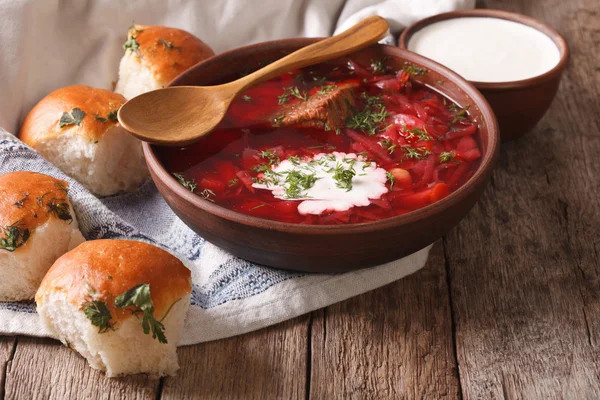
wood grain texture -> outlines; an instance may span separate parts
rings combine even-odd
[[[433,248],[426,267],[413,275],[385,287],[327,308],[314,314],[311,339],[312,351],[310,397],[316,399],[418,399],[459,398],[459,386],[453,349],[450,307],[442,245],[439,241]]]
[[[7,371],[5,385],[5,399],[54,399],[58,400],[77,399],[155,399],[159,380],[140,375],[130,377],[111,379],[107,378],[101,373],[89,367],[83,358],[58,342],[50,339],[19,337],[18,344],[12,360]]]
[[[6,376],[6,372],[12,360],[17,343],[16,337],[0,336],[0,398],[3,399],[4,397],[4,391]]]
[[[466,399],[492,398],[521,399],[600,399],[600,352],[598,345],[600,334],[600,260],[598,255],[600,218],[599,187],[600,122],[599,117],[600,80],[598,57],[600,30],[600,3],[594,0],[532,2],[523,0],[487,1],[488,6],[526,13],[552,24],[565,36],[572,49],[572,60],[563,80],[557,97],[549,112],[534,131],[517,141],[503,145],[499,164],[494,174],[493,184],[475,209],[447,238],[447,251],[451,274],[451,291],[454,309],[458,357],[463,394]]]
[[[306,366],[306,357],[308,338],[309,315],[306,315],[268,328],[245,335],[218,341],[179,348],[179,358],[181,369],[178,376],[165,378],[161,395],[162,400],[176,399],[305,399]]]

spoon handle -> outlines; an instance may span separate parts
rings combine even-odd
[[[389,27],[387,22],[384,18],[377,16],[372,16],[362,20],[347,30],[339,34],[302,48],[246,76],[226,85],[236,88],[234,92],[238,93],[259,83],[275,77],[287,71],[327,61],[359,50],[377,42],[386,35]]]

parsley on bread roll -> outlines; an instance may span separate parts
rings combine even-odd
[[[118,80],[115,91],[122,94],[125,98],[129,99],[146,92],[164,87],[173,79],[192,66],[214,55],[214,51],[210,47],[190,33],[179,29],[160,26],[149,26],[133,25],[128,32],[128,38],[124,45],[125,53],[120,63]]]
[[[86,242],[59,258],[46,275],[36,295],[37,310],[45,326],[62,342],[85,357],[93,368],[104,371],[110,377],[139,373],[145,373],[155,376],[173,375],[179,369],[176,351],[189,303],[191,290],[191,273],[177,258],[162,249],[146,243],[124,240],[97,240]]]
[[[44,157],[97,195],[104,196],[135,189],[148,178],[148,173],[143,156],[141,143],[122,128],[117,119],[117,110],[126,101],[124,97],[111,91],[80,85],[62,88],[54,91],[41,100],[27,115],[22,125],[19,137],[22,141],[39,151]]]
[[[79,231],[77,222],[68,197],[68,183],[43,174],[31,172],[13,172],[0,175],[0,301],[16,301],[33,299],[36,291],[45,274],[57,258],[85,240]]]

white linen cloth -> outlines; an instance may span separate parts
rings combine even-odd
[[[119,60],[123,54],[122,45],[128,28],[132,23],[171,26],[187,30],[209,44],[217,53],[246,44],[295,36],[329,36],[347,28],[362,18],[376,14],[387,18],[394,37],[409,23],[436,13],[475,6],[473,0],[137,0],[0,0],[0,173],[17,170],[33,170],[72,181],[71,194],[82,231],[87,239],[123,237],[156,243],[174,253],[192,269],[194,289],[182,341],[184,345],[237,335],[267,326],[343,300],[399,279],[423,267],[427,259],[429,247],[410,256],[381,266],[343,274],[328,275],[293,273],[260,266],[235,258],[198,237],[175,216],[150,182],[134,193],[98,199],[9,134],[17,132],[20,122],[31,107],[51,90],[68,85],[81,84],[110,89],[117,78]],[[0,303],[0,334],[17,334],[49,336],[40,323],[32,303]]]

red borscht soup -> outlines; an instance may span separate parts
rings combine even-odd
[[[195,144],[181,148],[160,148],[159,155],[165,166],[184,187],[206,200],[240,213],[283,222],[305,224],[349,224],[369,222],[404,214],[441,200],[465,183],[477,169],[481,155],[477,125],[469,118],[468,107],[462,108],[433,90],[417,82],[413,77],[427,73],[423,68],[408,63],[399,71],[390,70],[385,59],[373,60],[371,65],[361,65],[348,58],[290,72],[252,88],[234,101],[225,118],[216,130]]]

